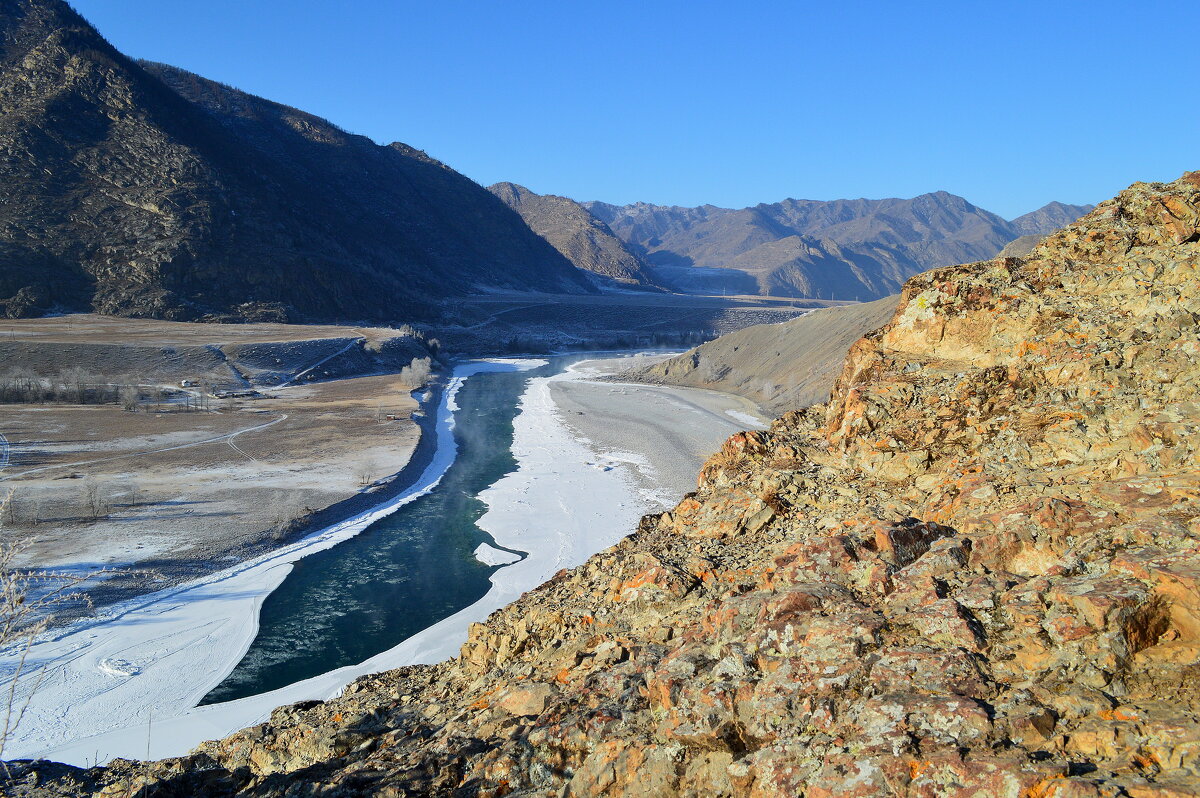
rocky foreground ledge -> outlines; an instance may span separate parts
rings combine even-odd
[[[334,701],[280,708],[267,723],[205,746],[189,757],[154,763],[120,762],[86,771],[45,764],[16,764],[11,791],[18,795],[407,795],[979,796],[1172,798],[1200,794],[1200,473],[1196,459],[1200,365],[1200,171],[1169,184],[1137,184],[1020,258],[935,270],[909,280],[892,322],[854,345],[830,403],[785,415],[767,432],[738,434],[704,467],[697,490],[670,513],[645,518],[635,534],[475,626],[457,661],[364,677]]]

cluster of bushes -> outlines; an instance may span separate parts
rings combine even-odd
[[[53,376],[43,376],[24,371],[11,371],[0,377],[0,404],[71,404],[84,405],[119,404],[127,410],[135,410],[143,403],[163,404],[174,401],[181,409],[196,410],[210,409],[207,385],[198,396],[177,392],[156,386],[142,386],[132,377],[122,377],[115,381],[76,368],[64,370]]]
[[[428,380],[432,372],[432,361],[429,357],[413,359],[408,365],[402,368],[399,375],[401,381],[407,386],[413,388],[422,387]]]
[[[131,398],[136,402],[137,390],[136,385],[109,382],[79,369],[67,369],[52,377],[45,377],[26,372],[12,371],[0,378],[0,403],[21,403],[38,404],[53,403],[76,404],[113,404]]]
[[[423,331],[406,323],[394,328],[401,336],[412,338],[427,350],[432,357],[437,357],[439,353],[441,346],[439,339],[430,337]],[[372,344],[367,344],[368,351],[371,351]]]

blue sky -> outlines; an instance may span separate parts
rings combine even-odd
[[[72,4],[120,49],[132,56],[167,62],[324,117],[383,143],[398,140],[423,149],[484,185],[501,180],[520,182],[539,192],[619,203],[743,206],[780,199],[909,196],[943,188],[1008,218],[1055,199],[1077,203],[1102,201],[1135,180],[1170,180],[1200,164],[1200,109],[1194,83],[1200,68],[1200,2],[1055,2],[717,2],[670,0],[587,2],[333,0],[77,0]]]

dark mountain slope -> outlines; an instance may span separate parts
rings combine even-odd
[[[58,0],[9,0],[0,12],[0,301],[9,315],[36,313],[55,305],[114,314],[174,318],[218,317],[395,318],[429,315],[432,300],[479,286],[575,291],[592,290],[586,279],[490,193],[436,161],[401,144],[383,148],[320,119],[168,67],[134,63],[115,50],[75,12]]]
[[[655,282],[646,263],[629,249],[607,226],[578,203],[566,197],[537,194],[522,186],[509,182],[501,182],[487,188],[509,207],[516,211],[533,231],[545,239],[578,268],[632,286],[653,286]]]

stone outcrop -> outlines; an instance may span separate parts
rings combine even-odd
[[[1200,779],[1200,414],[1200,172],[1168,184],[1137,184],[1020,258],[938,269],[908,281],[891,322],[853,345],[829,403],[786,413],[767,431],[736,434],[702,469],[697,490],[670,512],[645,518],[634,534],[476,625],[458,660],[363,677],[336,700],[280,708],[269,722],[203,746],[189,757],[150,764],[119,762],[89,771],[17,764],[12,788],[18,795],[417,795],[958,796],[1175,798],[1197,794]]]

